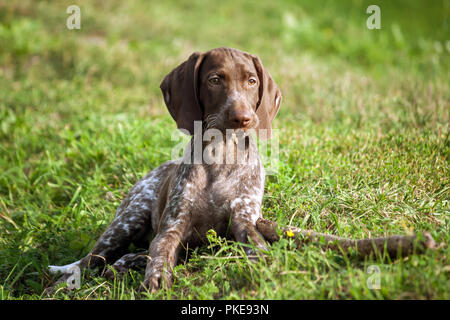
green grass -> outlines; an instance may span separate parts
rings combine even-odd
[[[374,1],[226,1],[212,4],[201,0],[177,1],[0,1],[0,299],[44,299],[42,292],[53,280],[46,270],[47,264],[66,264],[85,255],[112,219],[119,202],[138,179],[170,157],[171,148],[177,143],[170,138],[175,125],[165,108],[158,85],[164,76],[193,51],[202,51],[221,46],[231,46],[259,55],[283,91],[283,105],[273,125],[280,130],[280,165],[278,175],[267,178],[263,212],[265,216],[285,224],[348,237],[368,237],[428,230],[441,246],[438,250],[391,261],[378,258],[361,262],[311,245],[294,252],[288,240],[272,245],[265,261],[249,262],[235,243],[211,237],[209,246],[198,248],[176,267],[174,287],[153,295],[136,293],[144,273],[131,271],[122,281],[112,282],[93,275],[86,275],[79,290],[55,293],[53,298],[68,299],[449,299],[450,176],[449,161],[450,63],[450,5],[444,1],[380,1],[382,30],[367,30],[365,9]],[[67,5],[78,4],[82,13],[81,30],[68,30],[65,26]],[[369,265],[379,266],[381,290],[372,290],[367,287]]]

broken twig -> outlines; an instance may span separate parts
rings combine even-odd
[[[281,232],[281,237],[290,238],[294,240],[298,248],[302,245],[308,243],[316,243],[330,249],[340,251],[346,253],[353,250],[361,257],[369,256],[378,253],[383,253],[385,248],[389,256],[393,258],[399,256],[405,256],[414,253],[421,253],[428,249],[432,249],[437,247],[435,241],[428,232],[423,232],[421,238],[414,235],[396,235],[384,237],[361,239],[350,239],[316,232],[309,230],[304,230],[294,227],[284,227]],[[280,240],[280,236],[278,233],[278,224],[270,220],[259,218],[256,223],[256,227],[266,240],[271,243]]]

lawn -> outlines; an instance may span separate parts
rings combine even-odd
[[[206,2],[202,0],[170,1],[63,1],[0,0],[0,299],[48,299],[42,290],[56,279],[47,272],[48,264],[67,264],[85,256],[113,218],[116,208],[135,182],[170,157],[177,142],[170,138],[176,127],[164,105],[159,85],[163,77],[192,53],[226,45],[258,55],[283,92],[283,104],[272,126],[279,131],[279,161],[276,173],[267,178],[263,206],[264,216],[283,224],[353,238],[370,237],[428,231],[440,245],[438,250],[394,260],[377,257],[361,261],[311,244],[296,251],[287,239],[272,245],[265,259],[250,263],[236,243],[210,235],[210,245],[196,249],[175,268],[175,282],[170,290],[142,294],[137,291],[144,272],[134,271],[117,281],[109,281],[92,274],[86,274],[79,289],[72,291],[59,290],[49,298],[64,299],[450,299],[450,164],[449,118],[450,110],[450,4],[445,1],[275,1],[271,0]],[[74,3],[81,8],[81,29],[68,30],[66,8]],[[373,3],[381,8],[381,29],[368,30],[366,8]],[[372,266],[376,267],[380,281],[379,289],[369,288]]]

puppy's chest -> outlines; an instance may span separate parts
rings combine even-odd
[[[259,161],[252,164],[236,165],[195,166],[191,166],[185,169],[185,179],[180,181],[180,185],[175,187],[179,192],[178,202],[185,210],[189,210],[193,212],[207,212],[221,215],[220,214],[230,210],[234,199],[241,198],[251,198],[255,204],[261,201],[264,184],[264,171]]]

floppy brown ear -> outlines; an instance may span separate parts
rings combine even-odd
[[[260,84],[259,87],[259,100],[257,106],[256,113],[259,119],[259,124],[256,131],[258,133],[261,128],[267,130],[267,139],[271,139],[271,123],[280,108],[282,98],[281,91],[273,80],[270,74],[263,66],[260,58],[256,56],[252,56],[253,60],[258,76]],[[266,136],[258,134],[263,139]]]
[[[194,132],[194,121],[202,121],[202,111],[199,104],[197,91],[198,71],[204,56],[204,54],[197,52],[195,52],[184,62],[173,70],[165,77],[160,86],[162,91],[165,103],[171,115],[177,124],[177,128],[187,130],[192,136]]]

